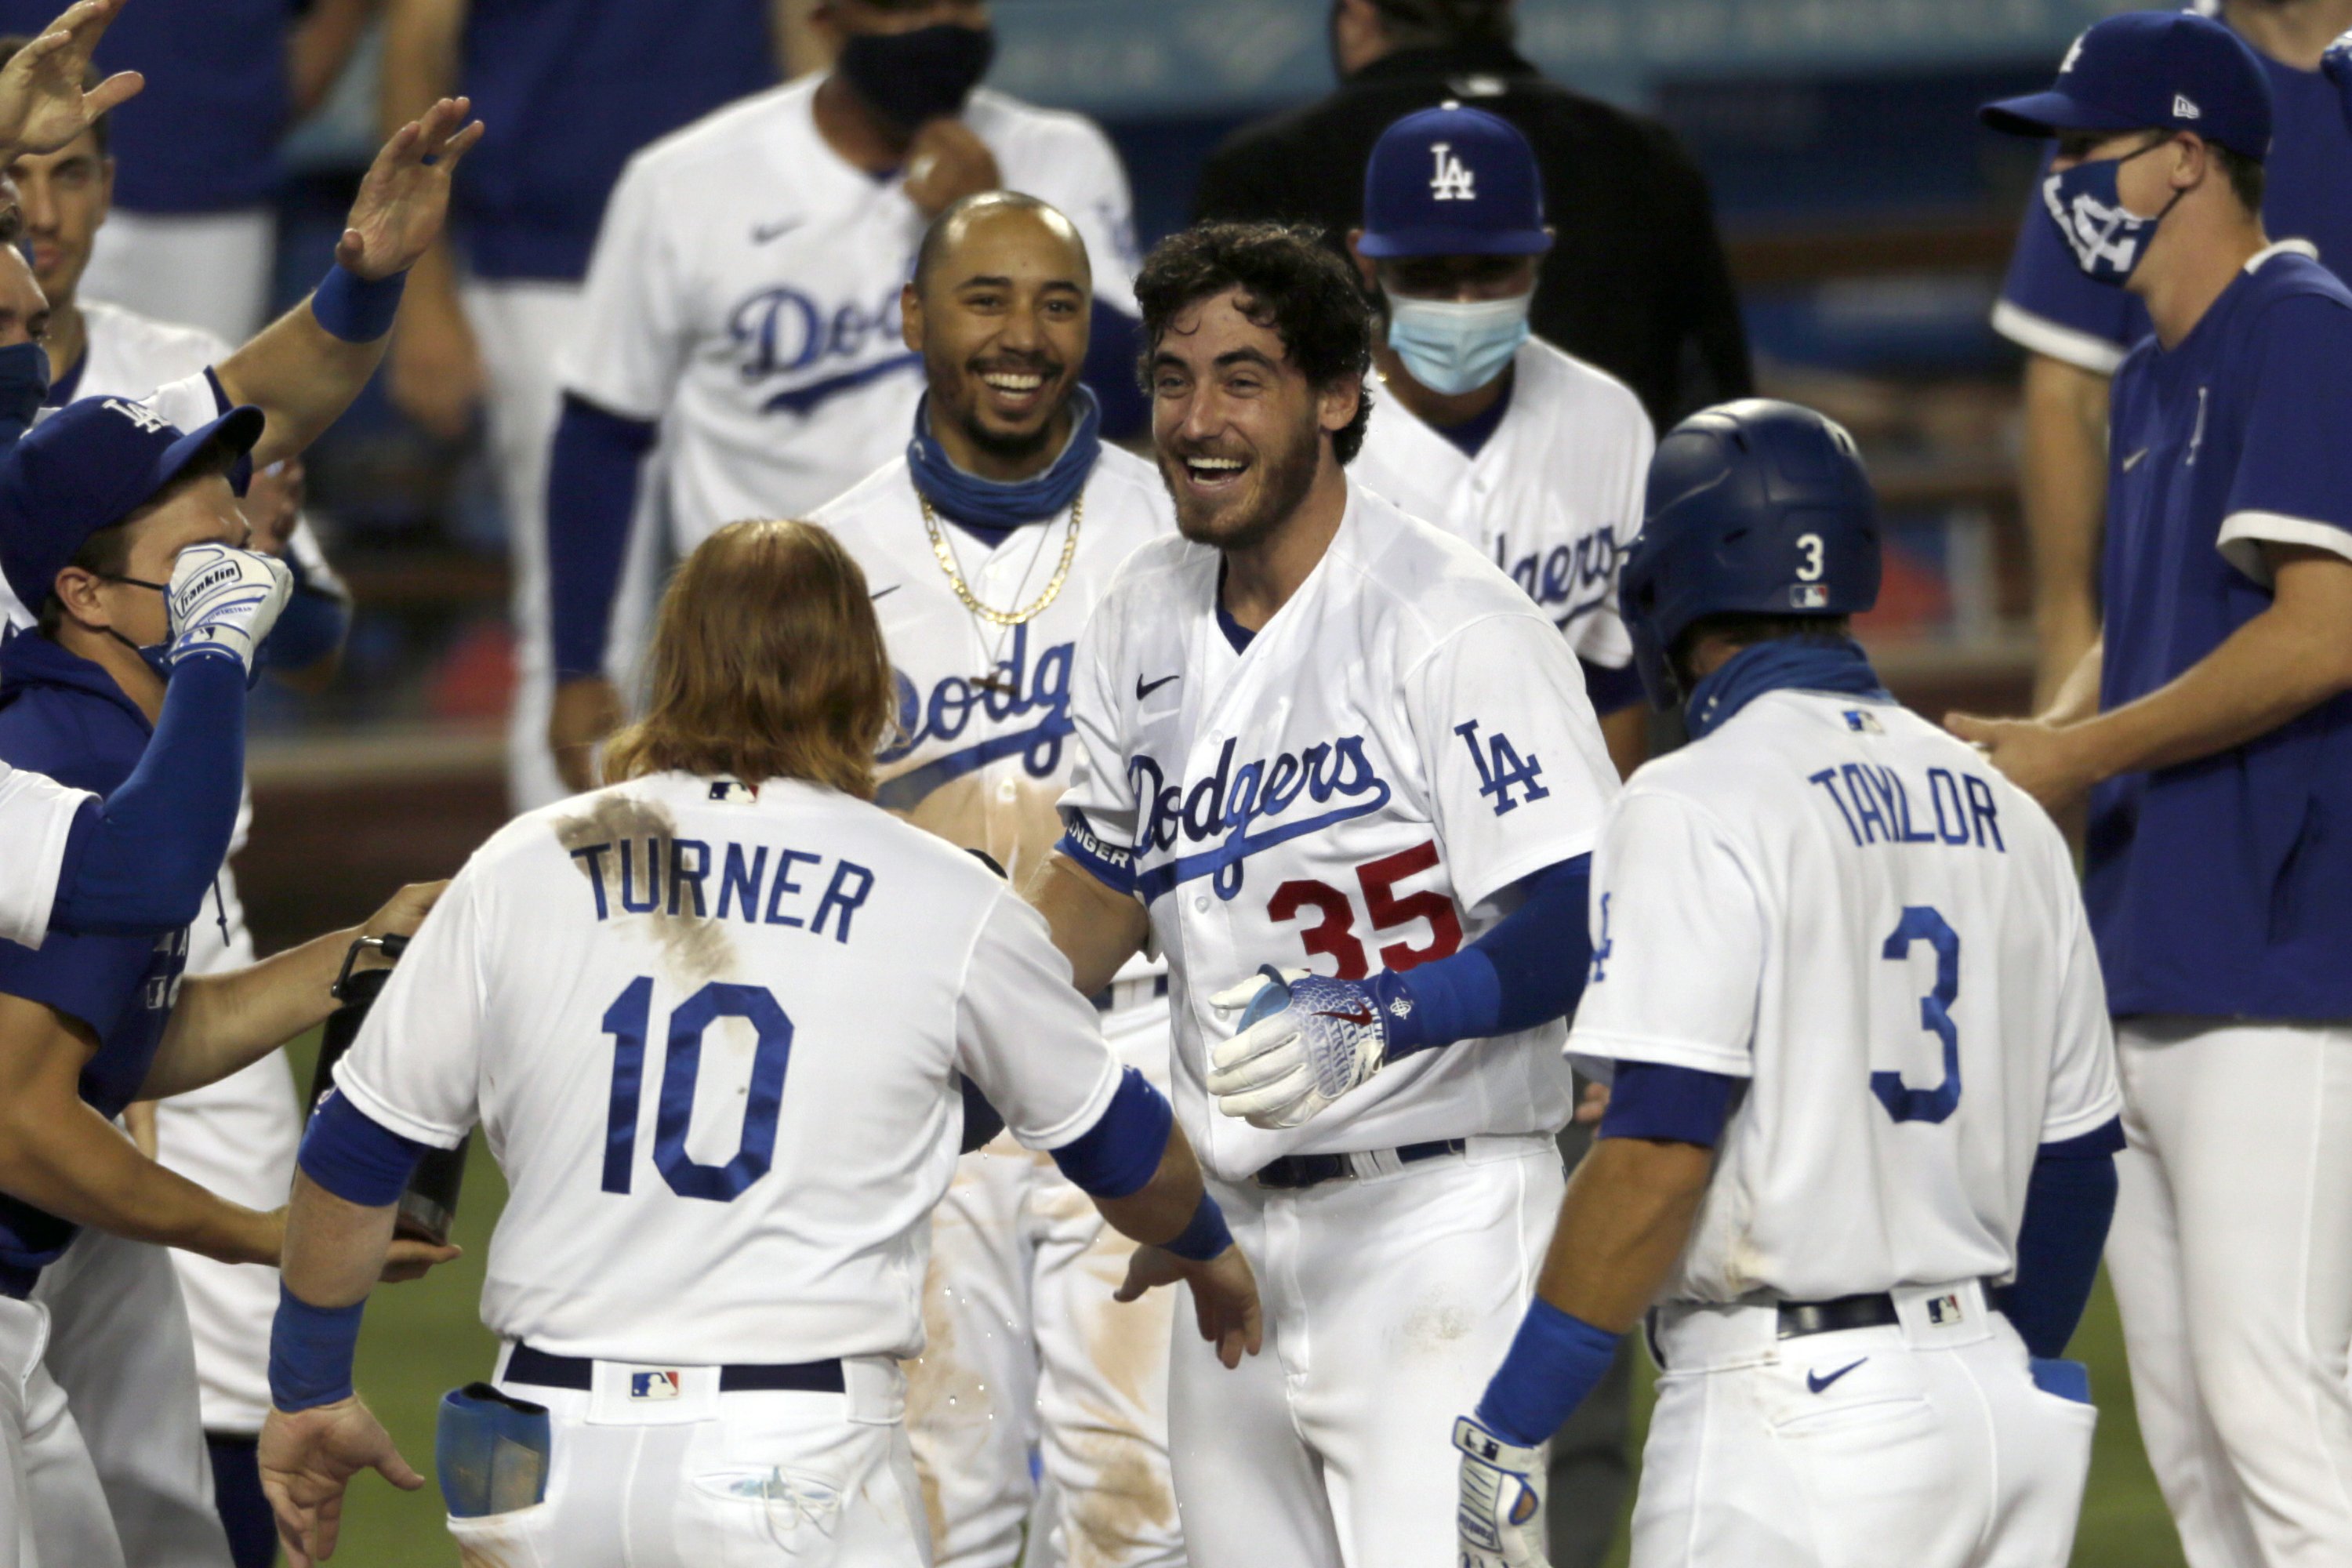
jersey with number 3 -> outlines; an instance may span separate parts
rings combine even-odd
[[[1444,1138],[1554,1131],[1567,1120],[1571,1091],[1558,1024],[1408,1058],[1297,1130],[1265,1131],[1218,1113],[1205,1093],[1205,1052],[1232,1035],[1236,1017],[1210,1001],[1266,963],[1352,978],[1445,958],[1500,919],[1521,879],[1591,851],[1614,779],[1575,658],[1547,616],[1474,549],[1349,483],[1347,512],[1321,563],[1244,647],[1219,613],[1221,553],[1175,537],[1144,546],[1123,567],[1081,637],[1071,700],[1081,756],[1064,806],[1066,851],[1108,883],[1141,897],[1178,986],[1175,1104],[1206,1166],[1236,1181],[1286,1153],[1369,1152]]]
[[[1709,736],[1637,772],[1612,809],[1593,868],[1593,966],[1570,1042],[1574,1057],[1665,1064],[1747,1079],[1668,1299],[1727,1302],[1759,1290],[1803,1300],[2012,1275],[2028,1179],[2038,1145],[2093,1131],[2121,1111],[2105,993],[2070,854],[2049,817],[1974,750],[1891,701],[1780,689],[1757,698]]]
[[[489,840],[452,883],[386,985],[335,1079],[358,1110],[401,1135],[446,1148],[479,1120],[511,1188],[488,1252],[482,1319],[494,1331],[561,1354],[702,1364],[919,1352],[930,1212],[947,1189],[956,1161],[961,1107],[952,1073],[971,1076],[1025,1147],[1057,1149],[1090,1130],[1111,1100],[1119,1073],[1040,917],[973,857],[863,802],[801,783],[743,784],[673,773],[633,781],[525,815]]]

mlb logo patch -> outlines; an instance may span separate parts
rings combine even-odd
[[[1791,586],[1789,595],[1790,607],[1798,610],[1814,610],[1826,608],[1829,601],[1828,585],[1821,584],[1799,584]]]
[[[731,779],[716,779],[709,785],[709,800],[713,803],[751,804],[757,800],[759,793],[758,786]]]
[[[1884,734],[1883,727],[1874,715],[1862,710],[1850,710],[1844,711],[1843,716],[1850,731],[1860,733]]]
[[[633,1401],[661,1402],[678,1399],[681,1393],[681,1376],[677,1370],[631,1373],[629,1398]]]
[[[1931,1326],[1953,1326],[1962,1321],[1964,1315],[1960,1298],[1956,1294],[1948,1294],[1927,1300],[1927,1309]]]

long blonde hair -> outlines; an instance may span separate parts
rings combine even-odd
[[[707,538],[678,568],[663,596],[650,654],[650,706],[645,719],[616,734],[606,747],[604,771],[608,783],[668,770],[733,776],[748,783],[792,777],[871,800],[875,755],[895,716],[895,680],[862,572],[831,532],[810,522],[781,520],[732,522]]]

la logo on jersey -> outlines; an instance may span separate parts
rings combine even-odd
[[[1454,731],[1462,737],[1481,778],[1480,795],[1494,800],[1494,814],[1500,817],[1526,802],[1548,798],[1549,791],[1538,783],[1542,763],[1531,753],[1523,761],[1507,737],[1499,731],[1490,737],[1483,752],[1478,739],[1479,721],[1472,720],[1455,727]],[[1524,795],[1517,799],[1512,795],[1513,789],[1524,789]]]
[[[1440,142],[1432,145],[1434,167],[1431,188],[1436,201],[1475,201],[1475,174],[1464,165],[1460,159],[1452,155],[1451,143]]]
[[[677,1370],[646,1371],[630,1373],[630,1396],[631,1401],[661,1402],[676,1400],[681,1396],[681,1375]]]

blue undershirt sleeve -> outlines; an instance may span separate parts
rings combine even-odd
[[[1390,1059],[1472,1038],[1515,1033],[1570,1014],[1580,996],[1591,960],[1587,914],[1591,858],[1587,854],[1535,872],[1517,885],[1523,898],[1518,908],[1469,946],[1446,958],[1402,973],[1383,972],[1366,982],[1388,1021]],[[1401,995],[1411,1003],[1401,1015],[1393,1005]]]
[[[186,658],[173,669],[155,731],[131,776],[101,805],[85,806],[71,831],[51,921],[56,929],[88,934],[136,934],[170,930],[194,921],[226,857],[238,811],[244,775],[246,674],[233,658]]]
[[[2112,1156],[2126,1146],[2120,1121],[2113,1121],[2079,1137],[2041,1145],[2030,1176],[2026,1204],[2017,1242],[2017,1270],[2014,1281],[1996,1293],[1996,1305],[2008,1316],[2033,1356],[2046,1360],[2062,1356],[2088,1301],[2119,1188]]]
[[[340,1091],[329,1093],[305,1130],[298,1161],[300,1170],[323,1190],[357,1206],[377,1209],[396,1204],[427,1146],[389,1131],[362,1112]]]
[[[1599,1138],[1627,1138],[1683,1142],[1710,1148],[1717,1145],[1743,1079],[1671,1065],[1622,1060],[1616,1065],[1608,1105],[1596,1133]]]
[[[1645,692],[1636,668],[1632,663],[1619,668],[1602,666],[1579,657],[1588,695],[1596,714],[1604,717],[1645,700]]]
[[[1092,1197],[1116,1199],[1131,1195],[1148,1184],[1160,1165],[1172,1125],[1172,1108],[1136,1068],[1124,1068],[1118,1089],[1093,1127],[1072,1142],[1049,1152],[1065,1176]]]
[[[602,674],[612,606],[625,561],[642,460],[657,437],[657,425],[614,415],[567,393],[551,448],[546,508],[553,655],[558,679]]]

